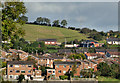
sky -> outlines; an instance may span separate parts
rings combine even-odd
[[[96,29],[98,31],[106,31],[104,32],[111,30],[117,31],[118,29],[118,3],[116,2],[25,2],[25,5],[27,9],[26,17],[27,15],[28,17],[29,22],[31,22],[35,21],[37,17],[46,17],[50,19],[52,23],[55,20],[60,20],[66,19],[68,23],[67,27],[71,26],[74,27],[78,28],[82,28],[86,27],[92,29]]]

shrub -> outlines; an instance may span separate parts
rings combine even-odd
[[[69,76],[63,75],[58,77],[60,77],[60,79],[65,80],[63,79],[68,79],[68,77]]]

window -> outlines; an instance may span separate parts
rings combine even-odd
[[[61,73],[61,70],[57,71],[60,73]]]
[[[22,67],[25,67],[25,65],[22,65]]]
[[[69,68],[73,67],[71,66],[70,64]]]
[[[51,71],[48,71],[48,73],[51,73]]]
[[[12,70],[9,71],[12,72]]]
[[[37,73],[39,73],[38,71]]]
[[[67,71],[63,71],[64,75],[66,72]]]
[[[59,65],[57,65],[57,68],[59,68]]]
[[[19,65],[15,65],[15,67],[19,67]]]
[[[21,73],[25,73],[25,70],[21,70]]]
[[[31,67],[31,65],[28,65],[28,67]]]
[[[77,65],[77,69],[79,66],[80,65]]]
[[[13,78],[13,76],[10,76],[10,78]]]
[[[64,68],[66,68],[66,65],[64,65]]]
[[[50,44],[50,42],[47,43]]]
[[[9,67],[13,67],[13,65],[9,65]]]
[[[31,73],[31,70],[28,70],[28,73]]]
[[[17,70],[16,69],[16,73],[19,73],[21,71]]]

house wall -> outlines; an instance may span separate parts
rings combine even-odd
[[[40,65],[53,68],[53,63],[54,59],[42,59],[42,58],[38,60],[38,64],[40,64]]]
[[[69,64],[61,65],[57,65],[59,64],[55,65],[55,71],[56,69],[55,73],[55,77],[58,78],[60,77],[58,76],[64,75],[67,71],[68,73],[69,68],[71,72],[72,70],[73,65],[67,65]],[[76,73],[73,75],[77,76],[80,76],[80,72],[81,66],[79,64],[76,70]],[[58,72],[61,71],[61,73]],[[58,68],[58,66],[59,66],[59,67]],[[65,66],[67,67],[64,67]],[[71,66],[71,67],[70,68],[70,66]]]
[[[51,75],[55,75],[55,69],[48,69],[46,70],[47,74],[47,77]]]
[[[9,79],[11,75],[12,77],[13,75],[13,79],[15,79],[21,74],[26,75],[24,76],[31,75],[32,77],[33,73],[33,65],[30,66],[32,67],[28,67],[28,65],[13,65],[13,68],[12,66],[11,68],[9,63],[7,66],[7,74]],[[26,72],[24,73],[20,72],[23,70]],[[16,74],[16,70],[19,70],[18,74],[17,72]],[[11,71],[13,72],[10,72]],[[30,71],[32,72],[29,72]],[[25,76],[25,78],[26,78],[26,77]]]

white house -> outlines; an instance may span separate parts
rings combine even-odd
[[[120,43],[120,38],[109,38],[106,40],[108,44],[114,44],[119,45]]]

